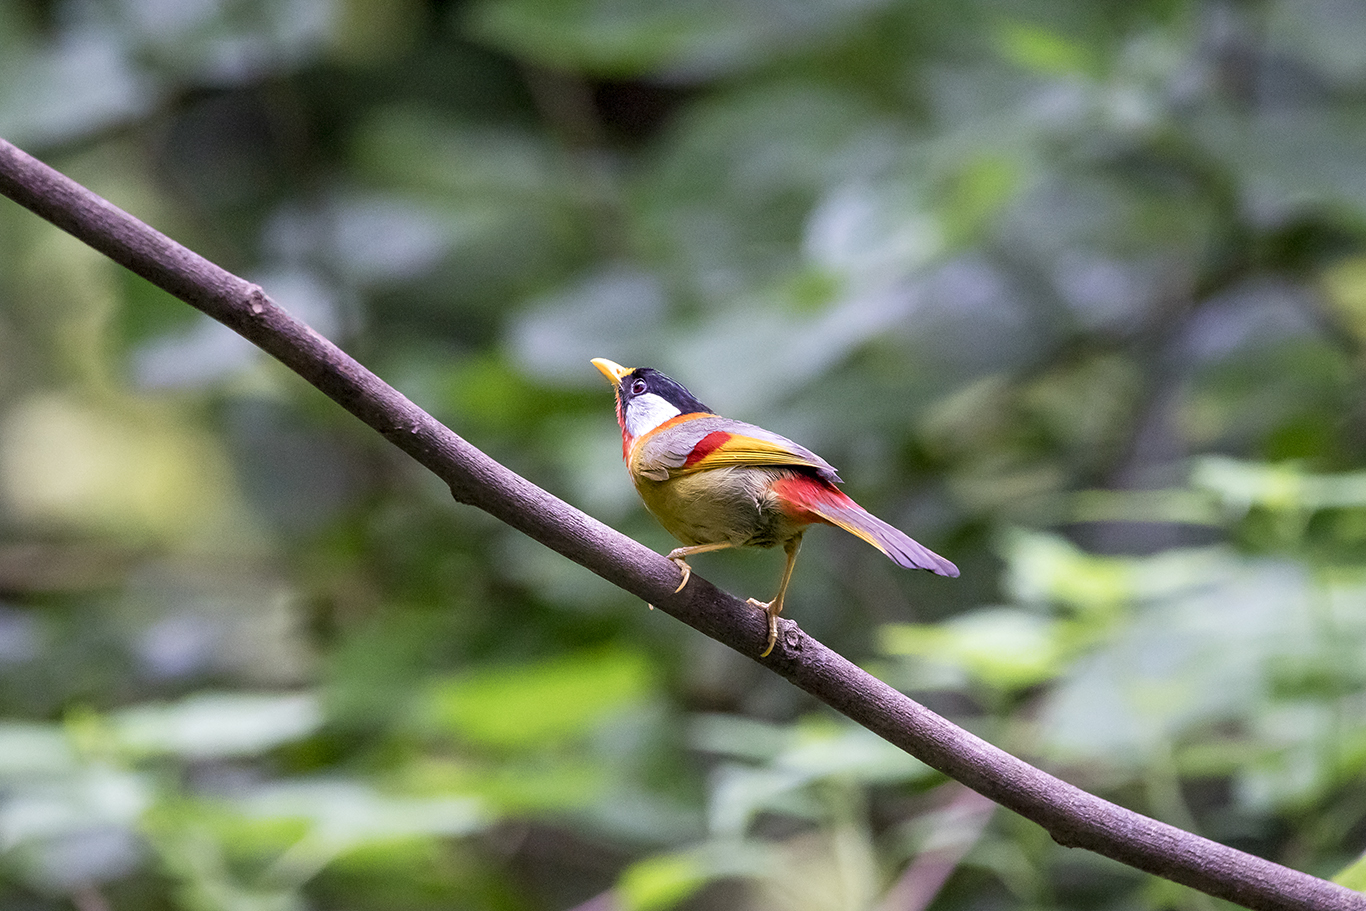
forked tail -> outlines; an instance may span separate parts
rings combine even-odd
[[[958,577],[959,571],[953,563],[930,550],[896,528],[868,512],[834,486],[804,475],[776,481],[774,487],[783,496],[809,513],[813,519],[835,525],[864,540],[881,551],[894,562],[905,568],[922,569],[947,577]]]

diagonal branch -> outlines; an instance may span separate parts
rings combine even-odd
[[[683,592],[674,594],[678,571],[672,563],[506,469],[430,416],[323,337],[273,303],[260,288],[221,269],[0,139],[0,192],[257,344],[442,479],[459,502],[476,506],[631,593],[747,656],[756,656],[766,638],[765,620],[749,606],[696,577]],[[793,622],[781,621],[784,633],[774,654],[763,663],[805,691],[943,773],[1043,826],[1059,844],[1089,849],[1129,865],[1252,908],[1273,911],[1366,910],[1366,895],[1236,850],[1114,805],[1041,771],[948,722],[804,634]]]

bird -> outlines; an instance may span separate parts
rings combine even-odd
[[[614,386],[623,455],[632,481],[645,506],[668,532],[684,544],[666,555],[681,571],[680,592],[691,578],[690,556],[731,548],[783,546],[787,558],[776,595],[766,603],[750,597],[747,602],[767,613],[768,635],[762,659],[772,653],[777,637],[777,625],[805,530],[812,524],[834,525],[866,541],[898,565],[954,578],[960,574],[956,566],[858,505],[836,486],[842,482],[835,469],[818,455],[787,438],[754,425],[717,415],[674,379],[651,367],[626,368],[603,357],[590,361]]]

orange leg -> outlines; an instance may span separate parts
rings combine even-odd
[[[721,542],[677,548],[671,551],[666,558],[676,564],[681,570],[682,578],[674,593],[681,591],[686,585],[690,578],[691,570],[686,558],[694,555],[739,546],[728,542]]]
[[[768,622],[768,635],[766,648],[759,657],[767,657],[772,651],[776,642],[777,631],[776,620],[782,609],[786,590],[791,580],[797,556],[803,535],[799,533],[785,542],[786,562],[777,594],[769,603],[760,602],[752,598],[747,602],[766,611]]]

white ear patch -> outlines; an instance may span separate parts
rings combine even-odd
[[[633,398],[627,403],[625,416],[626,430],[632,437],[637,438],[653,430],[668,420],[681,414],[680,410],[660,396],[654,393],[647,393]]]

